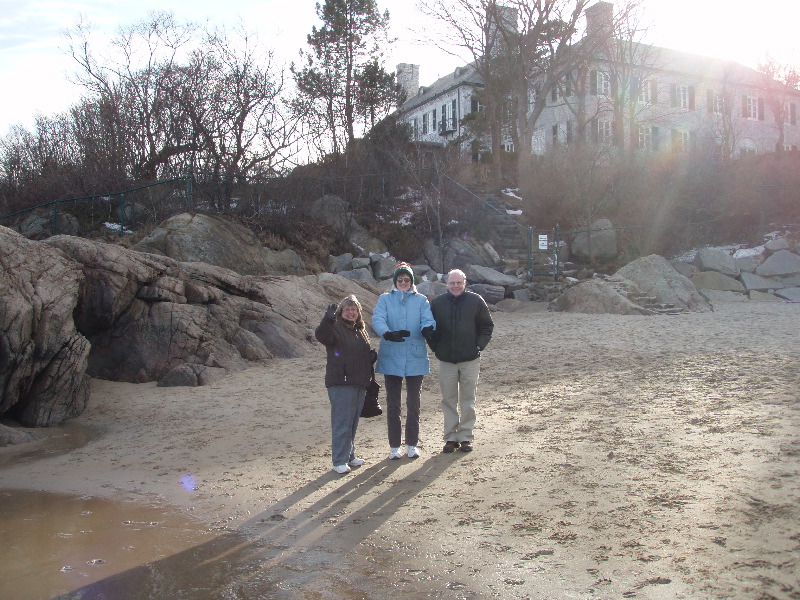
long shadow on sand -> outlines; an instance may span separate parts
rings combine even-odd
[[[451,456],[434,455],[419,462],[417,468],[401,480],[391,481],[392,474],[407,461],[385,461],[368,468],[361,468],[344,479],[330,472],[309,482],[237,528],[200,545],[151,563],[134,568],[57,597],[57,600],[125,600],[182,599],[201,600],[225,598],[247,599],[330,598],[354,597],[343,589],[333,590],[353,552],[365,539],[393,517],[403,504],[421,492],[444,472],[454,462]],[[342,483],[306,508],[298,506],[335,479]]]

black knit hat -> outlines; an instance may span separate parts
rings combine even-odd
[[[396,288],[397,283],[397,279],[400,274],[404,273],[410,276],[412,285],[416,284],[415,283],[415,277],[411,266],[408,263],[402,262],[396,265],[394,274],[393,278],[393,282]]]

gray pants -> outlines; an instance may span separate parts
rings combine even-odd
[[[418,446],[420,413],[420,395],[423,379],[423,375],[400,377],[402,376],[384,375],[387,398],[387,423],[389,444],[391,448],[398,448],[401,444],[401,396],[403,378],[406,382],[406,405],[405,438],[406,446]]]
[[[480,369],[480,357],[474,360],[458,363],[439,362],[439,380],[442,397],[441,405],[444,417],[444,423],[443,440],[455,442],[473,441],[473,430],[476,421],[475,402]]]
[[[332,451],[332,461],[334,466],[346,464],[355,458],[355,445],[354,441],[366,392],[365,388],[351,385],[333,386],[327,388],[331,409]]]

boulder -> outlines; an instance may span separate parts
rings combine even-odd
[[[775,294],[776,296],[792,302],[800,302],[800,287],[794,287],[790,288],[786,288],[776,291]]]
[[[73,318],[83,281],[80,265],[59,250],[28,239],[4,227],[0,227],[0,329],[4,332],[0,339],[0,388],[3,392],[0,402],[0,416],[8,415],[24,426],[33,427],[57,425],[81,413],[87,403],[89,392],[89,378],[86,371],[91,344],[77,329]]]
[[[703,288],[724,291],[729,291],[743,293],[745,289],[741,282],[734,278],[715,271],[700,271],[692,276],[690,279],[695,286],[699,289]]]
[[[455,238],[447,240],[443,249],[443,272],[448,272],[452,269],[456,268],[464,270],[471,265],[491,267],[495,264],[486,253],[482,246],[469,239]],[[434,262],[430,264],[435,266]]]
[[[717,248],[702,248],[697,253],[692,263],[701,271],[711,271],[735,277],[739,275],[740,269],[735,259],[730,255],[724,251]]]
[[[756,269],[763,261],[763,257],[757,254],[756,255],[752,255],[737,257],[735,259],[736,263],[740,270],[740,273],[754,273]]]
[[[748,291],[748,295],[751,301],[766,302],[780,302],[783,300],[773,294],[754,290]]]
[[[503,312],[514,312],[524,307],[526,303],[513,298],[506,298],[496,303],[496,307],[498,311]]]
[[[374,254],[370,255],[372,275],[376,280],[392,279],[398,262],[395,258],[378,254]]]
[[[34,240],[41,240],[53,235],[53,219],[51,213],[44,214],[37,212],[31,212],[21,221],[18,227],[19,232],[26,238]],[[57,234],[78,235],[81,229],[78,221],[72,214],[59,210],[57,214],[55,232]]]
[[[352,270],[353,266],[352,262],[354,257],[351,253],[345,253],[345,254],[330,257],[328,270],[332,273],[340,273],[344,271]]]
[[[584,231],[578,234],[572,243],[571,248],[571,255],[579,259],[586,260],[599,260],[603,261],[615,259],[617,255],[617,236],[612,224],[608,219],[599,219],[592,223],[589,232]]]
[[[747,291],[765,291],[778,289],[786,287],[779,279],[769,278],[762,277],[753,273],[743,272],[740,275],[740,280]]]
[[[770,256],[760,265],[756,268],[755,273],[763,277],[778,276],[782,277],[796,274],[800,274],[800,256],[788,250],[779,250]]]
[[[368,268],[359,268],[347,271],[340,272],[339,275],[346,278],[371,284],[372,285],[378,284],[372,274],[372,270]]]
[[[417,291],[430,299],[432,299],[447,292],[447,285],[441,282],[428,281],[424,281],[417,284]]]
[[[738,302],[749,301],[749,296],[745,294],[731,291],[726,291],[714,289],[701,288],[699,291],[709,302],[713,304],[721,302]]]
[[[680,261],[669,261],[672,266],[681,274],[690,279],[694,274],[698,272],[697,267],[689,263]]]
[[[467,289],[483,297],[486,302],[493,305],[502,300],[505,296],[505,289],[503,286],[499,286],[477,283],[479,284],[472,284],[467,286]]]
[[[229,269],[243,275],[302,274],[306,272],[301,259],[291,250],[277,252],[264,247],[252,231],[238,224],[218,217],[193,213],[182,213],[165,220],[149,235],[135,245],[134,250],[165,256],[180,262],[201,262]]]
[[[489,267],[485,267],[478,265],[468,265],[464,270],[468,282],[473,283],[479,283],[488,284],[494,286],[522,286],[526,283],[518,278],[504,274]]]
[[[663,304],[668,304],[691,311],[710,311],[711,307],[708,302],[699,292],[696,287],[689,279],[677,272],[665,258],[657,255],[650,255],[635,260],[618,270],[614,275],[634,282],[642,292],[655,298],[656,302]]]
[[[764,248],[767,254],[770,255],[781,250],[789,250],[790,246],[789,242],[784,238],[775,238],[777,239],[770,240],[764,244]]]
[[[561,312],[574,312],[596,314],[619,314],[632,315],[636,314],[649,315],[650,311],[632,302],[616,290],[614,286],[605,280],[597,279],[590,279],[570,287],[549,304],[549,310]]]

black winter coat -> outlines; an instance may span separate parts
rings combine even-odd
[[[457,363],[474,360],[480,356],[480,351],[486,347],[492,336],[494,324],[487,305],[481,296],[473,292],[466,290],[456,297],[449,292],[435,298],[431,304],[431,308],[436,324],[436,330],[430,346],[439,360],[451,363]]]
[[[315,338],[327,348],[327,359],[325,379],[325,387],[340,385],[355,385],[366,389],[372,375],[372,357],[373,353],[366,328],[359,329],[354,325],[338,318],[334,322],[324,318],[315,331]]]

